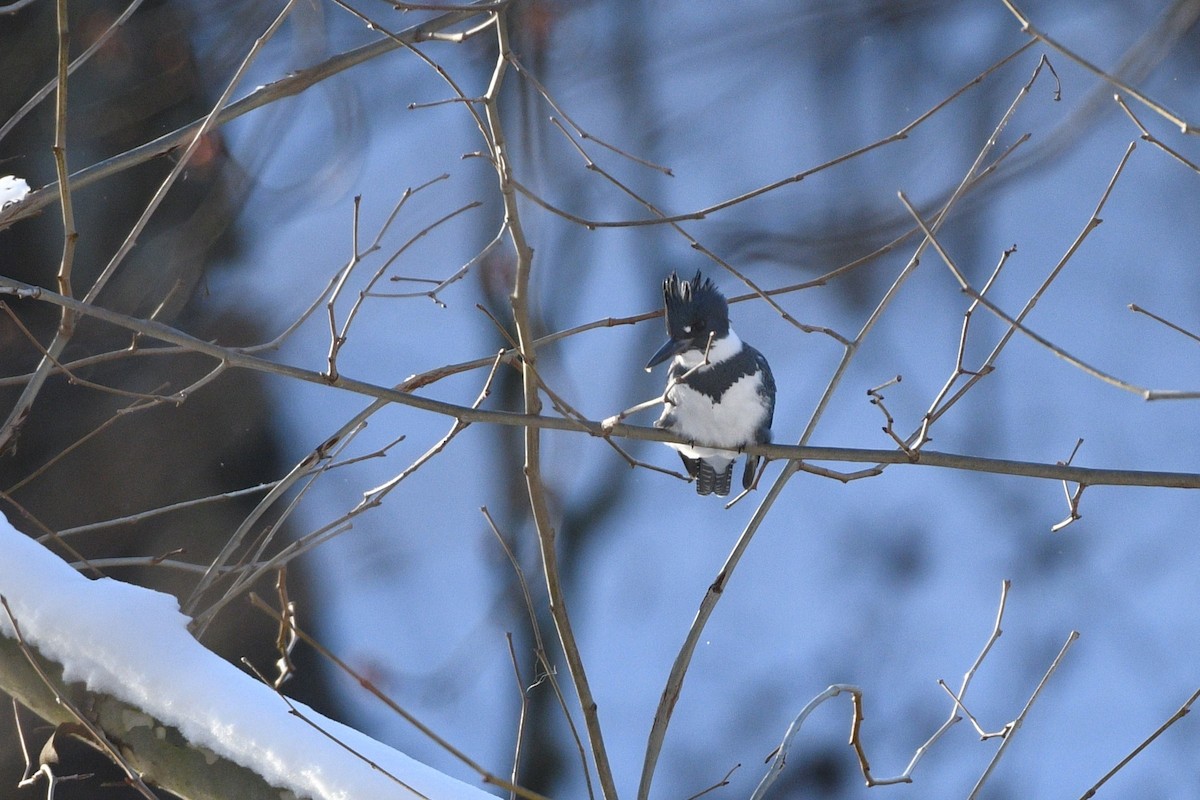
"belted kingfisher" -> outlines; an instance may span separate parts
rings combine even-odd
[[[654,426],[677,434],[693,444],[668,444],[679,452],[689,475],[696,480],[697,494],[729,495],[734,461],[744,445],[770,443],[776,388],[768,362],[760,352],[743,342],[730,327],[727,301],[712,282],[698,271],[692,281],[682,280],[673,272],[663,285],[668,342],[647,362],[646,371],[673,357],[663,413]],[[748,456],[743,477],[743,488],[751,488],[759,460],[757,456]]]

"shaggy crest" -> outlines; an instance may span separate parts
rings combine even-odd
[[[668,335],[675,340],[706,339],[711,332],[718,339],[728,334],[728,303],[711,279],[702,277],[701,271],[697,271],[695,277],[689,281],[680,279],[674,271],[663,283],[664,303]]]

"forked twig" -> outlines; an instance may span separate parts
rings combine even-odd
[[[645,159],[633,155],[609,143],[590,133],[577,124],[560,106],[545,87],[523,64],[515,55],[509,55],[510,62],[525,79],[530,82],[538,93],[556,113],[582,140],[593,141],[602,147],[630,161],[670,177],[675,175],[669,167],[656,164]],[[552,123],[561,128],[561,124],[555,118],[551,116]]]
[[[1075,521],[1081,518],[1078,508],[1082,494],[1088,485],[1081,482],[1077,484],[1076,490],[1072,492],[1067,485],[1067,481],[1063,481],[1062,484],[1068,505],[1068,517],[1051,527],[1051,533],[1060,531]],[[1076,443],[1068,459],[1064,462],[1058,462],[1066,465],[1070,465],[1082,444],[1084,439],[1080,438]]]
[[[488,3],[440,15],[385,38],[337,54],[314,66],[294,71],[279,79],[258,87],[242,98],[220,109],[217,124],[224,124],[245,114],[286,97],[295,96],[337,74],[410,43],[428,40],[445,28],[476,16],[490,16]],[[76,190],[175,150],[190,141],[205,122],[206,118],[185,125],[154,140],[78,171],[70,176],[70,188]],[[0,213],[0,227],[7,227],[17,221],[33,216],[59,198],[59,188],[56,182],[33,192],[9,213]]]
[[[676,214],[666,214],[653,210],[654,217],[638,219],[612,220],[599,220],[580,217],[550,203],[531,189],[515,181],[514,185],[521,193],[537,205],[554,214],[589,229],[667,225],[704,219],[713,214],[789,185],[797,183],[815,174],[861,156],[876,149],[908,138],[909,134],[973,87],[1029,49],[1035,43],[1031,40],[1000,59],[891,135],[842,154],[826,162],[700,209]]]
[[[1029,329],[1023,321],[1032,310],[1044,292],[1059,274],[1087,237],[1102,221],[1099,215],[1136,145],[1133,141],[1125,152],[1091,216],[1082,230],[1047,277],[1015,317],[1009,315],[973,287],[960,268],[942,246],[935,232],[929,228],[902,191],[898,196],[913,218],[922,228],[930,242],[959,285],[962,291],[1008,325],[1009,329],[1001,341],[1001,346],[1013,332],[1020,332],[1071,365],[1092,376],[1110,385],[1147,397],[1149,390],[1108,374],[1066,351],[1046,338]]]
[[[527,691],[525,682],[522,677],[520,668],[514,646],[511,632],[506,632],[506,640],[520,700],[516,729],[514,739],[513,765],[510,775],[510,782],[515,786],[518,780],[520,769],[523,743],[529,704]],[[515,790],[510,792],[510,800],[515,800],[516,796]]]
[[[885,419],[885,423],[882,429],[897,445],[903,452],[907,454],[915,461],[917,457],[916,451],[895,433],[894,426],[894,418],[885,405],[882,390],[902,382],[902,375],[898,375],[880,385],[867,390],[870,403],[880,409]]]
[[[922,420],[919,430],[911,438],[911,449],[918,450],[933,439],[929,436],[929,428],[955,404],[980,380],[995,371],[994,363],[1007,339],[1002,339],[978,368],[972,370],[963,366],[971,321],[979,302],[973,300],[964,312],[954,370],[932,402]],[[1008,260],[1017,250],[1014,245],[1004,250],[996,266],[979,293],[985,296],[996,281]],[[968,375],[968,379],[949,400],[945,400],[947,394],[959,378]]]
[[[950,691],[942,680],[937,681],[951,696],[954,702],[948,717],[916,751],[904,770],[894,777],[878,778],[873,775],[861,737],[864,698],[861,688],[848,684],[833,684],[809,701],[789,726],[780,744],[768,758],[770,764],[750,800],[762,800],[785,766],[792,741],[800,731],[808,716],[821,704],[844,693],[852,695],[852,722],[849,742],[854,751],[860,770],[868,787],[912,782],[912,774],[918,763],[930,748],[954,725],[961,720],[958,713],[974,675],[1002,633],[1001,627],[1011,581],[1005,580],[1002,584],[998,610],[992,631],[979,654],[964,676],[957,695]]]
[[[278,568],[311,549],[350,529],[351,520],[380,505],[389,493],[443,450],[454,438],[472,423],[468,420],[457,417],[449,432],[396,476],[382,484],[364,492],[358,503],[340,517],[288,544],[272,557],[264,557],[269,544],[318,477],[335,465],[329,460],[334,449],[347,447],[352,436],[335,435],[292,470],[242,523],[220,554],[210,565],[200,586],[193,590],[190,602],[198,602],[201,592],[222,574],[232,574],[236,576],[220,598],[194,618],[191,627],[201,636],[216,614],[264,573]],[[220,567],[227,563],[252,525],[275,501],[281,498],[284,490],[300,479],[306,479],[306,483],[243,560],[241,569],[221,571]],[[472,408],[476,409],[488,397],[500,360],[498,356]],[[360,431],[365,424],[360,419],[376,410],[374,405],[354,417],[358,422],[354,432]]]
[[[1200,173],[1200,166],[1190,160],[1174,149],[1168,146],[1152,134],[1125,102],[1120,94],[1114,94],[1113,99],[1137,127],[1141,133],[1141,139],[1157,148],[1178,162],[1195,172]]]
[[[770,762],[767,772],[762,778],[751,796],[750,800],[762,800],[785,766],[791,742],[798,733],[809,715],[822,703],[845,692],[853,693],[856,697],[862,693],[859,687],[847,684],[832,684],[806,704],[789,726],[780,744],[766,759]]]
[[[730,784],[730,778],[735,771],[741,767],[740,762],[731,767],[720,780],[706,788],[686,798],[686,800],[695,800]]]
[[[1005,726],[1005,732],[1000,745],[968,796],[967,800],[975,800],[1013,739],[1033,705],[1048,682],[1061,663],[1067,652],[1080,635],[1077,631],[1072,630],[1064,644],[1017,717]]]
[[[364,492],[361,501],[351,513],[356,513],[370,507],[378,506],[386,496],[398,485],[445,448],[454,438],[471,424],[468,420],[456,419],[450,430],[437,442],[403,471],[383,484]],[[502,350],[497,355],[482,387],[471,407],[476,410],[490,395],[493,382],[503,354]]]

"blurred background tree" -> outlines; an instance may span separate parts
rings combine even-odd
[[[178,408],[52,379],[41,393],[18,437],[0,461],[0,483],[6,512],[16,525],[34,536],[254,486],[276,479],[282,465],[273,413],[260,379],[251,373],[231,372]],[[144,3],[71,78],[67,160],[73,169],[103,161],[205,115],[219,90],[216,83],[254,39],[249,31],[269,22],[272,9],[226,3],[217,16],[178,2]],[[243,249],[242,209],[255,179],[231,159],[220,131],[209,135],[99,302],[123,313],[177,325],[209,338],[256,339],[262,328],[247,309],[221,308],[208,301],[206,283],[214,270],[235,269]],[[250,496],[66,538],[86,558],[160,557],[180,548],[199,561],[210,559],[256,501]],[[72,198],[80,243],[73,268],[77,286],[89,286],[104,268],[171,167],[160,158],[123,171]],[[0,117],[5,123],[55,75],[57,48],[55,4],[39,2],[0,19]],[[0,405],[7,415],[41,356],[27,336],[49,342],[59,315],[43,304],[4,297],[0,301],[12,312],[0,316]],[[62,220],[53,208],[0,233],[0,273],[32,284],[53,286],[61,252]],[[88,381],[134,393],[166,395],[189,385],[209,371],[203,360],[186,356],[126,358],[81,368],[73,374]],[[0,173],[21,175],[34,187],[55,183],[53,94],[0,138]],[[274,660],[273,627],[268,619],[245,615],[216,625],[205,642],[234,661],[244,655],[264,666]],[[113,2],[70,2],[73,57],[112,27],[128,4]],[[84,319],[63,360],[72,360],[131,346],[130,336]],[[182,573],[143,566],[105,569],[103,574],[180,594],[195,581]],[[11,725],[0,736],[0,797],[31,796],[14,788],[24,766]],[[306,669],[293,691],[318,707],[329,706],[321,673]],[[63,784],[58,797],[94,797],[97,784]],[[292,572],[292,591],[304,598],[304,568]],[[211,37],[237,30],[239,19],[248,27],[214,47]],[[101,769],[98,757],[78,770]]]

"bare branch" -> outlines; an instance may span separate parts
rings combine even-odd
[[[676,214],[661,214],[656,211],[656,216],[644,219],[607,221],[583,218],[555,206],[521,183],[514,181],[514,186],[525,196],[539,206],[567,220],[590,229],[650,226],[700,220],[718,212],[803,180],[808,177],[842,163],[859,157],[878,148],[906,139],[912,131],[977,84],[1027,50],[1033,42],[1029,42],[1002,58],[938,103],[891,135],[850,151],[821,164],[695,211]]]
[[[504,206],[508,232],[516,258],[516,275],[510,300],[524,369],[522,376],[525,414],[539,415],[541,404],[536,376],[537,350],[531,321],[529,280],[532,268],[533,252],[525,238],[498,101],[511,53],[507,13],[505,9],[497,12],[495,26],[498,54],[483,105],[490,137],[491,157],[495,165]],[[541,469],[540,430],[533,426],[524,426],[525,474],[531,512],[536,528],[552,615],[582,710],[599,784],[605,800],[616,800],[617,793],[600,726],[597,708],[575,638],[560,579],[555,529],[548,505]]]
[[[95,54],[132,15],[142,4],[143,0],[132,0],[129,4],[95,40],[90,43],[86,49],[70,62],[67,68],[67,75],[72,74]],[[55,79],[46,83],[25,102],[0,128],[0,140],[4,139],[19,122],[55,89],[59,82]],[[15,12],[33,0],[20,0],[4,7],[0,7],[0,15]]]
[[[160,323],[133,318],[96,306],[86,306],[74,300],[0,275],[0,294],[29,291],[38,299],[79,310],[98,319],[226,362],[229,367],[243,368],[335,388],[378,399],[362,413],[369,415],[388,403],[396,403],[467,421],[515,427],[580,431],[580,423],[576,420],[491,410],[444,402],[414,394],[405,388],[424,384],[432,377],[424,374],[393,389],[341,376],[332,382],[323,373],[263,359],[240,349],[226,348],[194,337]],[[1156,486],[1171,488],[1200,488],[1200,474],[1176,472],[1070,467],[1060,465],[924,451],[915,463],[931,466],[1087,483],[1098,485]],[[912,463],[908,457],[895,451],[851,448],[775,445],[750,445],[744,451],[778,460],[895,464]],[[610,434],[624,438],[669,443],[687,443],[665,430],[621,424],[606,431],[598,420],[584,425],[589,435],[602,437]],[[1154,399],[1184,399],[1193,393],[1175,392]],[[588,327],[603,327],[625,321],[601,320]],[[481,362],[485,366],[495,361],[494,356]]]
[[[1193,171],[1200,174],[1200,166],[1190,160],[1174,149],[1168,146],[1150,132],[1124,101],[1120,94],[1114,94],[1113,99],[1139,129],[1141,133],[1141,139],[1151,144],[1158,149]]]

